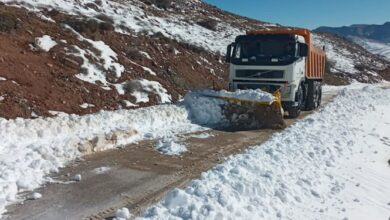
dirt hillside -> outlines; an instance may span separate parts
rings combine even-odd
[[[176,102],[189,90],[217,87],[226,88],[228,66],[222,61],[226,45],[233,41],[234,37],[249,29],[260,28],[272,28],[276,25],[239,16],[226,12],[197,0],[187,1],[117,0],[113,1],[101,0],[86,0],[82,1],[64,0],[26,0],[18,1],[0,0],[0,117],[11,118],[21,117],[28,118],[55,115],[61,112],[79,114],[93,113],[102,110],[112,110],[124,108],[134,108],[166,103]],[[330,42],[348,49],[351,58],[359,71],[353,74],[336,68],[330,68],[327,82],[334,84],[347,83],[353,79],[363,82],[376,82],[388,77],[385,72],[388,63],[360,48],[349,49],[349,42],[337,43],[336,37],[323,35]],[[369,57],[369,62],[358,62],[356,57],[363,55]]]

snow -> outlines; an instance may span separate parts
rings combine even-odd
[[[150,81],[145,79],[141,79],[139,80],[134,80],[130,82],[130,85],[133,90],[131,94],[133,96],[137,99],[136,103],[144,102],[145,103],[149,102],[149,94],[156,94],[159,98],[159,102],[162,103],[171,103],[172,97],[168,93],[168,92],[159,82],[155,81]]]
[[[95,105],[87,103],[84,103],[79,106],[84,109],[95,107]]]
[[[271,103],[275,99],[273,95],[269,93],[264,92],[260,90],[238,90],[234,92],[230,92],[223,90],[219,91],[208,90],[196,91],[188,93],[184,98],[183,102],[190,113],[192,121],[198,124],[210,126],[217,126],[222,125],[228,122],[224,116],[222,106],[228,102],[222,99],[214,98],[209,97],[222,97],[233,98],[250,101],[264,102]]]
[[[6,100],[5,99],[5,97],[4,96],[0,96],[0,101]]]
[[[149,68],[138,64],[132,61],[129,62],[131,63],[142,68],[143,70],[154,76],[158,76],[157,75],[154,71]]]
[[[214,136],[214,135],[207,133],[201,133],[199,134],[195,134],[191,135],[192,138],[201,139],[207,139]]]
[[[124,103],[126,107],[136,107],[139,105],[134,104],[131,102],[127,100],[123,100],[122,102]]]
[[[73,55],[79,57],[83,60],[83,63],[81,67],[84,71],[85,72],[76,75],[76,77],[84,81],[94,84],[98,81],[102,83],[104,89],[110,90],[109,86],[108,88],[109,83],[107,81],[106,77],[106,73],[102,71],[101,70],[98,66],[92,63],[87,57],[93,56],[96,57],[96,55],[91,51],[86,49],[82,49],[79,47],[75,45],[73,45],[73,50],[72,52],[68,52],[68,54]]]
[[[42,194],[35,192],[27,198],[30,200],[37,200],[41,198],[42,198]]]
[[[82,178],[81,174],[77,174],[73,177],[72,178],[71,180],[74,181],[79,182],[83,179]]]
[[[120,78],[125,69],[122,65],[116,62],[118,58],[117,59],[117,54],[107,45],[102,41],[95,41],[88,39],[84,39],[88,42],[96,49],[100,52],[100,60],[103,60],[103,65],[105,70],[113,70],[115,73],[115,77]]]
[[[132,216],[130,212],[127,208],[124,207],[119,209],[116,212],[116,218],[114,219],[119,220],[130,220],[130,219]]]
[[[122,146],[142,140],[149,139],[159,139],[165,137],[172,137],[176,134],[198,131],[206,129],[190,122],[188,110],[183,106],[169,105],[158,106],[133,110],[120,110],[112,112],[104,111],[94,114],[81,116],[58,113],[55,117],[31,119],[24,119],[20,118],[12,120],[0,119],[0,168],[1,172],[0,179],[0,213],[5,212],[5,206],[23,199],[17,196],[18,192],[31,191],[43,184],[52,180],[46,175],[56,171],[78,157],[86,154]]]
[[[158,141],[155,146],[156,150],[157,150],[163,154],[170,155],[179,155],[187,151],[187,148],[182,144],[177,143],[177,139],[176,141],[175,138],[170,137],[166,137]]]
[[[142,51],[138,52],[147,58],[147,59],[152,60],[151,56],[146,52]]]
[[[19,5],[35,12],[39,12],[45,9],[55,9],[61,12],[73,15],[83,15],[86,17],[95,17],[101,13],[113,19],[117,32],[128,34],[132,32],[146,32],[150,34],[160,33],[169,38],[201,47],[213,52],[224,54],[226,51],[226,45],[234,41],[235,37],[244,33],[246,31],[232,26],[227,22],[223,21],[219,21],[218,28],[218,34],[214,31],[208,29],[201,26],[197,25],[195,21],[189,21],[184,17],[169,14],[165,17],[159,17],[148,14],[142,9],[145,5],[131,1],[127,2],[123,0],[122,2],[102,0],[101,10],[97,11],[91,8],[84,6],[88,3],[92,3],[95,1],[89,0],[74,1],[64,0],[2,0],[2,2],[12,5]]]
[[[110,90],[109,85],[116,85],[107,81],[107,74],[113,72],[116,78],[120,78],[125,70],[124,66],[119,63],[118,62],[117,54],[106,44],[102,41],[96,41],[86,38],[77,32],[69,26],[65,25],[64,27],[70,30],[74,34],[75,34],[80,41],[84,41],[89,43],[95,50],[83,49],[75,45],[71,45],[68,49],[68,54],[80,57],[83,61],[81,68],[85,71],[75,76],[84,81],[94,84],[99,80],[103,85],[102,89]]]
[[[356,60],[352,57],[352,53],[346,49],[337,45],[329,39],[320,35],[314,34],[313,33],[313,38],[314,44],[321,48],[325,45],[326,56],[327,54],[327,59],[335,65],[331,67],[331,72],[335,73],[339,72],[343,72],[351,74],[355,74],[359,71],[355,68],[355,64]]]
[[[371,53],[381,55],[385,57],[389,60],[390,60],[390,43],[384,43],[373,40],[368,39],[366,38],[352,37],[351,39],[356,43],[363,47]]]
[[[275,97],[271,94],[267,92],[265,92],[259,89],[255,90],[236,90],[235,92],[231,92],[224,90],[219,91],[211,90],[202,91],[201,94],[207,95],[210,96],[224,97],[229,98],[234,98],[248,101],[265,102],[272,103],[275,99]]]
[[[53,18],[48,17],[41,13],[37,13],[37,16],[43,20],[54,23],[56,23],[55,20],[51,19]]]
[[[41,36],[43,37],[35,38],[35,46],[39,49],[46,52],[50,51],[50,49],[57,45],[56,41],[55,41],[50,37],[52,36],[45,35]]]
[[[388,162],[390,153],[390,114],[390,90],[367,86],[359,90],[346,88],[341,91],[336,99],[321,110],[296,123],[283,131],[274,135],[262,145],[255,146],[241,154],[229,157],[225,162],[202,174],[201,178],[193,181],[185,189],[174,189],[160,202],[148,209],[139,219],[251,219],[255,216],[261,219],[385,219],[389,218],[390,175]]]
[[[191,120],[195,123],[202,125],[209,126],[217,126],[223,124],[227,122],[223,114],[222,105],[226,104],[226,101],[219,99],[215,99],[207,97],[200,92],[191,92],[186,94],[182,103],[187,109],[190,115]]]
[[[95,173],[99,175],[104,174],[110,171],[112,169],[109,167],[99,167],[97,168],[96,168],[92,171]]]
[[[0,213],[4,212],[6,205],[22,200],[17,193],[33,190],[45,183],[53,181],[48,175],[53,172],[58,172],[59,168],[63,167],[80,156],[127,145],[142,140],[161,140],[160,149],[170,154],[178,154],[185,151],[185,147],[177,143],[176,135],[203,131],[209,129],[198,124],[211,127],[223,122],[220,105],[223,101],[216,99],[209,99],[194,93],[186,96],[182,103],[175,105],[170,104],[132,110],[105,111],[85,116],[70,115],[62,112],[50,111],[55,116],[46,118],[40,117],[36,119],[25,119],[19,118],[12,120],[0,119],[0,140],[2,140],[0,147]],[[159,96],[162,102],[167,101],[169,97],[157,84],[150,81],[141,81],[140,85],[147,85],[152,84],[153,92],[160,92]],[[81,176],[73,178],[81,180]],[[7,155],[15,155],[10,157]]]
[[[0,81],[5,81],[8,80],[4,77],[0,77]]]

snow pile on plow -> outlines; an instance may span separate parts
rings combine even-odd
[[[192,119],[197,123],[204,125],[213,125],[217,127],[227,128],[237,130],[243,130],[263,128],[281,128],[286,127],[283,118],[283,110],[281,105],[280,96],[278,93],[272,94],[259,90],[238,90],[234,92],[230,92],[223,90],[219,91],[209,90],[193,92],[186,95],[184,99],[184,103],[189,110]]]

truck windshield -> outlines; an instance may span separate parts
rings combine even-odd
[[[296,57],[297,47],[297,43],[295,39],[291,36],[287,35],[287,36],[281,35],[283,36],[275,35],[269,36],[243,36],[239,37],[236,41],[236,45],[233,56],[233,62],[241,64],[261,64],[265,65],[270,64],[280,65],[281,63],[285,64],[292,63]]]

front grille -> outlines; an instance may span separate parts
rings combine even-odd
[[[257,78],[274,79],[280,79],[284,78],[284,71],[280,70],[237,70],[236,73],[236,77],[245,78]]]

